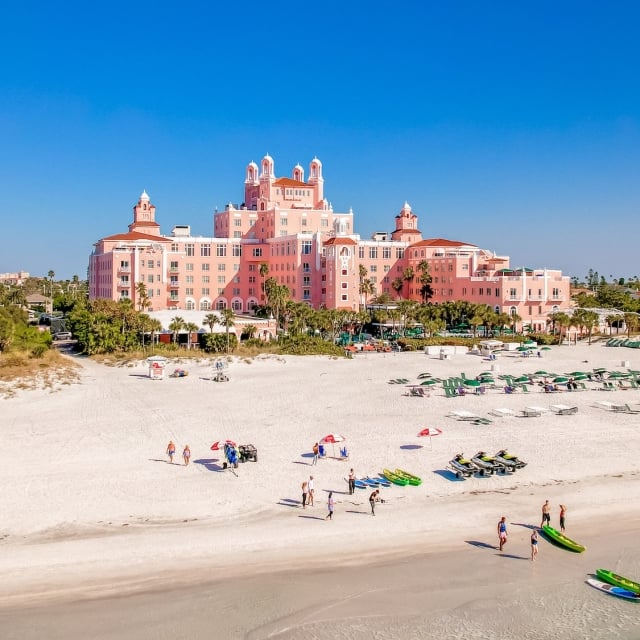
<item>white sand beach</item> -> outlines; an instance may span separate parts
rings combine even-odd
[[[419,385],[418,374],[475,376],[495,365],[499,374],[640,369],[638,351],[596,345],[555,347],[538,359],[503,353],[494,363],[466,353],[444,360],[418,353],[362,353],[350,360],[313,357],[231,359],[228,383],[214,383],[208,361],[169,363],[188,370],[188,377],[149,381],[146,364],[111,368],[81,358],[80,382],[54,391],[22,391],[1,401],[5,456],[0,467],[0,622],[10,638],[67,637],[122,638],[168,637],[327,638],[513,637],[515,627],[522,637],[602,638],[640,635],[635,605],[589,589],[584,580],[600,566],[640,579],[640,554],[635,547],[639,522],[640,414],[611,411],[605,403],[639,405],[640,389],[601,391],[602,383],[586,381],[584,391],[544,394],[537,385],[507,396],[500,385],[479,396],[448,398],[437,384],[426,398],[407,396],[407,386],[388,382],[399,377]],[[529,463],[515,473],[457,479],[446,465],[456,453],[494,452],[505,448]],[[588,546],[586,553],[572,554],[542,539],[538,561],[529,561],[529,537],[545,498],[552,503],[552,525],[558,527],[559,503],[567,504],[567,534]],[[371,518],[366,489],[349,496],[345,479],[352,466],[358,476],[376,475],[384,468],[401,468],[423,478],[422,486],[384,488],[375,516]],[[222,452],[209,450],[213,441],[228,439],[257,446],[259,459],[224,471]],[[323,458],[312,467],[311,446],[329,432],[345,435],[350,459]],[[572,416],[545,411],[538,417],[497,417],[494,410],[561,405],[578,408]],[[315,477],[316,505],[301,509],[300,485],[310,475]],[[504,514],[509,524],[509,541],[503,555],[495,549],[497,520]],[[469,411],[493,422],[481,425],[448,416],[453,411]],[[328,491],[335,491],[335,517],[330,523],[324,520]],[[443,433],[430,439],[416,437],[423,427],[438,427]],[[175,464],[169,464],[164,451],[171,438],[176,444]],[[193,461],[185,468],[180,455],[189,443]]]

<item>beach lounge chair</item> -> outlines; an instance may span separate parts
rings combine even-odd
[[[551,405],[551,409],[558,415],[570,415],[578,413],[578,407],[574,406],[570,406],[562,404],[558,404],[556,405]]]
[[[507,408],[497,408],[492,410],[491,409],[490,414],[498,417],[511,417],[515,415],[515,411],[511,409]]]
[[[480,425],[488,425],[493,423],[493,421],[487,418],[484,418],[480,417],[474,420],[473,419],[473,424]]]
[[[408,389],[408,393],[404,394],[407,396],[414,397],[428,397],[428,393],[423,386],[409,386]]]
[[[626,405],[617,404],[607,401],[598,401],[593,404],[597,407],[608,411],[621,412],[626,412]]]
[[[464,410],[459,410],[455,411],[452,411],[447,415],[461,421],[473,421],[477,420],[481,418],[480,416],[471,412]]]
[[[445,386],[444,388],[445,394],[447,398],[458,397],[458,395],[455,388]]]
[[[539,417],[548,412],[548,408],[537,406],[528,406],[521,410],[520,416],[525,417]]]

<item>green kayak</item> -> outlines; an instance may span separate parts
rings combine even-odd
[[[585,551],[586,547],[567,537],[559,531],[548,525],[544,525],[541,530],[550,538],[559,544],[573,551],[580,553]]]
[[[407,479],[409,484],[416,486],[420,485],[422,482],[421,478],[400,469],[395,469],[395,474],[399,476]]]
[[[405,486],[410,483],[407,478],[403,477],[388,469],[383,469],[382,473],[384,477],[391,482],[397,485],[401,486]]]
[[[640,584],[622,576],[605,569],[597,569],[596,572],[598,578],[610,584],[633,592],[640,595]]]

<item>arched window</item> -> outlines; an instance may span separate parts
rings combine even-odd
[[[227,304],[225,300],[223,299],[218,299],[216,302],[216,309],[218,310],[222,310],[227,308]]]
[[[234,312],[241,312],[242,310],[242,301],[240,300],[234,300],[232,303],[232,308]]]
[[[513,316],[517,315],[517,309],[515,306],[511,306],[513,307],[510,307],[510,311],[509,312],[511,316]]]
[[[193,300],[188,299],[186,302],[185,309],[188,310],[195,310],[195,303]]]
[[[211,302],[208,300],[202,300],[200,303],[200,310],[205,311],[209,311],[211,308]]]

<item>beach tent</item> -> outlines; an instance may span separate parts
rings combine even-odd
[[[335,458],[335,444],[338,443],[343,442],[347,439],[343,435],[337,434],[328,434],[322,438],[319,442],[320,445],[332,444],[333,452]]]

